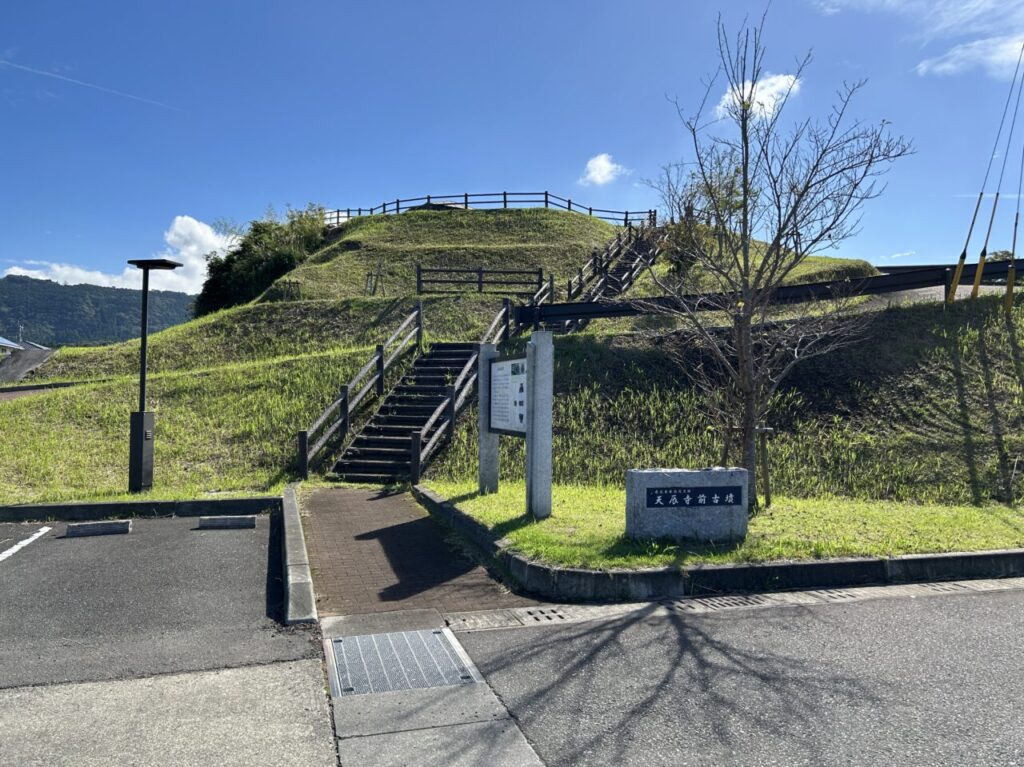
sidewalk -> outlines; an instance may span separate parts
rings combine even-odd
[[[340,488],[315,491],[300,502],[324,641],[338,751],[342,765],[364,767],[475,767],[481,764],[499,764],[505,767],[544,767],[516,723],[468,658],[446,624],[448,613],[533,606],[536,602],[508,592],[495,578],[446,539],[447,531],[425,512],[408,493]]]
[[[340,488],[319,490],[303,498],[301,508],[320,616],[347,615],[430,608],[450,612],[529,606],[537,602],[508,592],[490,573],[444,539],[448,532],[431,518],[409,494],[390,491]]]

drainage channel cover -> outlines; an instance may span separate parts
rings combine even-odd
[[[342,696],[478,683],[483,679],[448,630],[419,630],[339,638],[332,641],[339,691]]]

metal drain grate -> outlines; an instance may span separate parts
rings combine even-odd
[[[856,591],[840,589],[825,589],[823,590],[815,590],[808,592],[818,598],[827,602],[842,602],[853,601],[861,599],[862,595]]]
[[[548,607],[546,608],[528,608],[517,611],[524,623],[528,625],[532,623],[550,623],[563,622],[571,619],[562,608],[554,607]]]
[[[717,610],[759,606],[764,605],[769,603],[766,598],[758,595],[735,595],[731,596],[708,597],[700,598],[694,600],[707,609],[712,611]]]
[[[928,593],[958,593],[971,591],[965,585],[955,582],[939,582],[937,583],[926,583],[914,585],[914,589]]]
[[[342,696],[477,683],[482,680],[470,661],[447,630],[420,630],[340,638],[332,641],[335,665],[337,670],[339,692]]]

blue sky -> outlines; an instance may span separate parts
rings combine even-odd
[[[506,3],[392,1],[385,3],[301,2],[54,3],[42,1],[0,7],[0,135],[2,142],[0,273],[14,271],[67,280],[129,285],[134,276],[121,274],[127,259],[169,253],[189,261],[188,272],[161,276],[162,286],[195,290],[202,278],[202,254],[220,243],[207,224],[221,218],[243,222],[288,205],[358,206],[428,193],[547,189],[594,206],[648,208],[657,202],[641,181],[684,154],[686,143],[669,96],[694,105],[716,65],[715,18],[719,9],[733,28],[748,14],[759,18],[765,3],[572,0]],[[959,254],[1024,30],[1024,0],[774,0],[767,25],[768,73],[787,74],[798,56],[812,48],[815,58],[789,108],[795,116],[824,114],[843,79],[870,79],[853,111],[867,120],[887,119],[916,145],[917,154],[893,168],[885,196],[866,207],[862,232],[840,252],[879,263],[950,262]],[[1009,200],[996,224],[993,246],[1008,247],[1015,199]],[[583,185],[588,160],[604,153],[618,169]],[[1016,192],[1016,161],[1003,191]]]

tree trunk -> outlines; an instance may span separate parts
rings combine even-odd
[[[740,452],[743,467],[748,471],[748,509],[752,511],[756,507],[757,499],[756,483],[757,465],[756,466],[757,388],[755,379],[751,319],[745,313],[737,319],[737,371],[739,375],[740,413]]]

